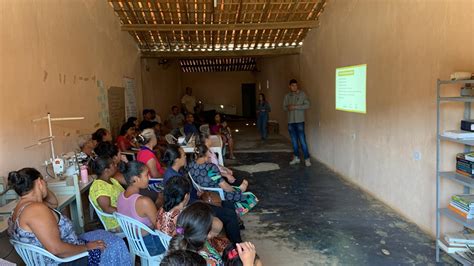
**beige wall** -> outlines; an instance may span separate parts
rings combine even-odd
[[[193,93],[197,99],[202,100],[207,103],[229,105],[235,105],[237,108],[237,114],[242,115],[242,98],[241,87],[242,83],[256,83],[256,78],[254,72],[242,71],[240,72],[214,72],[192,73],[181,73],[181,84],[183,88],[188,87],[188,86],[193,88]]]
[[[181,70],[178,64],[177,60],[167,60],[166,63],[157,59],[144,58],[142,61],[142,65],[143,97],[143,108],[151,108],[155,109],[162,119],[166,119],[170,113],[170,110],[173,105],[179,105],[183,89],[181,87]]]
[[[37,167],[50,156],[49,145],[44,145],[24,151],[25,146],[35,143],[40,138],[48,135],[46,122],[32,124],[31,119],[45,116],[48,111],[57,117],[84,116],[85,120],[77,122],[58,122],[54,124],[55,142],[57,154],[76,148],[76,135],[90,133],[101,123],[98,114],[102,109],[97,98],[100,94],[97,84],[98,79],[103,81],[106,89],[112,86],[123,86],[123,76],[135,78],[137,90],[136,97],[141,109],[141,85],[139,52],[135,43],[129,34],[121,31],[119,21],[106,1],[80,0],[69,1],[51,0],[31,1],[0,1],[0,119],[2,126],[0,133],[0,176],[5,175],[11,170],[27,166]]]
[[[309,34],[304,43],[303,52],[300,56],[301,83],[309,87],[308,93],[312,102],[312,107],[307,117],[308,124],[307,133],[310,149],[314,156],[372,194],[382,200],[432,234],[435,234],[435,211],[436,99],[436,78],[448,79],[451,72],[458,71],[474,71],[474,24],[472,18],[474,11],[474,2],[470,0],[446,1],[330,1],[322,15],[320,27]],[[335,69],[338,67],[368,63],[367,86],[367,115],[335,111]],[[449,104],[441,115],[447,121],[442,126],[452,129],[459,126],[459,121],[462,117],[463,104]],[[454,151],[462,151],[462,146],[444,144],[443,159],[450,162],[443,165],[444,170],[454,170]],[[462,187],[443,180],[443,202],[447,201],[449,195],[462,192]],[[417,150],[422,156],[421,161],[415,161],[413,155]],[[443,227],[453,226],[443,219]]]
[[[256,87],[261,89],[261,92],[265,94],[267,100],[271,106],[272,110],[270,114],[270,120],[278,120],[280,133],[281,134],[288,137],[287,113],[283,111],[283,98],[289,91],[288,84],[290,79],[299,79],[300,70],[299,67],[299,55],[288,55],[290,56],[285,56],[269,58],[264,58],[259,60],[259,67],[260,71],[257,76],[258,83]],[[299,86],[305,91],[307,91],[303,83]]]

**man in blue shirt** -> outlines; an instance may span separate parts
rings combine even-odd
[[[193,134],[198,135],[199,135],[199,132],[197,128],[194,123],[194,115],[190,113],[189,112],[186,116],[186,123],[184,126],[184,132],[186,136]]]

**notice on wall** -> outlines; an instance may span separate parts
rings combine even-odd
[[[125,115],[127,120],[130,117],[138,117],[137,106],[136,98],[135,93],[135,82],[133,78],[124,77],[123,81],[125,90]]]
[[[362,64],[364,65],[349,66],[336,69],[336,110],[351,112],[362,113],[366,114],[366,84],[367,64]]]
[[[114,138],[118,136],[121,127],[125,120],[125,102],[124,87],[110,87],[108,91],[108,102],[109,114],[110,128],[112,135]]]
[[[104,127],[110,129],[109,113],[107,92],[104,86],[104,84],[102,80],[97,80],[98,93],[97,100],[99,105],[100,111],[98,112],[98,116],[100,123],[101,127]]]

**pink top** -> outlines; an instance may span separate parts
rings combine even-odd
[[[219,163],[217,156],[214,152],[210,151],[209,152],[209,158],[211,163],[217,165],[219,169],[219,170],[222,174],[226,174],[227,173],[227,169],[221,165]]]
[[[137,161],[139,161],[145,164],[151,159],[155,159],[156,163],[156,167],[159,173],[162,175],[166,172],[165,171],[161,166],[158,159],[157,158],[153,151],[151,151],[148,147],[144,146],[143,145],[140,149],[140,150],[137,155]]]
[[[117,211],[120,213],[130,217],[150,227],[152,226],[152,222],[150,221],[148,217],[141,217],[137,214],[135,206],[136,204],[137,199],[142,195],[138,194],[134,194],[132,195],[128,198],[125,197],[123,191],[119,196],[117,202]]]
[[[220,125],[215,124],[213,125],[211,125],[210,128],[210,133],[214,135],[215,135],[219,134],[222,126],[219,124]]]

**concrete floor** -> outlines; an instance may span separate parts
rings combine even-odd
[[[272,171],[249,174],[245,172],[235,171],[236,175],[246,176],[250,182],[249,190],[255,193],[260,199],[258,206],[243,218],[247,229],[242,231],[244,240],[249,240],[256,244],[258,253],[266,266],[333,265],[435,265],[434,240],[425,234],[415,225],[405,220],[392,210],[347,182],[325,166],[315,161],[312,167],[307,168],[302,165],[289,167],[288,162],[291,156],[289,141],[280,135],[270,135],[269,141],[261,142],[254,127],[238,124],[232,126],[240,131],[235,133],[237,160],[226,160],[226,166],[248,165],[262,162],[277,163],[281,169]],[[0,237],[0,257],[20,264],[21,260],[13,251],[5,232]],[[443,255],[441,265],[452,265],[456,264],[449,256]],[[382,249],[389,251],[389,255],[383,255]],[[94,229],[98,224],[89,224]]]
[[[282,265],[435,265],[435,257],[434,240],[420,230],[416,225],[405,220],[391,209],[352,185],[346,182],[338,175],[320,163],[313,161],[313,166],[307,168],[302,165],[289,167],[288,163],[292,153],[274,151],[264,143],[260,143],[253,148],[248,144],[259,142],[255,130],[248,128],[235,135],[237,149],[244,153],[237,153],[237,161],[226,161],[227,166],[254,164],[262,162],[278,163],[280,170],[250,174],[241,171],[235,174],[248,177],[250,183],[249,190],[255,193],[260,199],[258,206],[249,214],[244,217],[246,228],[243,232],[243,239],[256,243],[257,251],[265,265],[277,266]],[[442,264],[456,264],[448,255],[442,255]],[[245,150],[255,150],[266,150],[266,152],[245,153]],[[278,136],[273,136],[288,145],[288,141]],[[244,143],[244,149],[239,148],[239,143]]]

